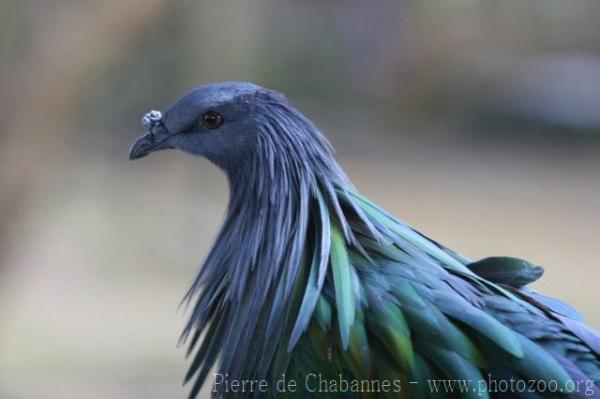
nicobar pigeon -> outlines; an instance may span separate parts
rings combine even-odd
[[[150,111],[142,120],[149,132],[133,143],[129,159],[138,159],[160,149],[175,149],[206,158],[225,172],[231,187],[227,213],[220,233],[184,300],[191,304],[191,315],[180,339],[188,344],[191,364],[184,382],[191,382],[190,398],[196,397],[204,383],[213,381],[215,372],[231,381],[270,381],[267,392],[233,392],[224,384],[214,384],[213,394],[218,397],[311,397],[318,388],[322,397],[403,397],[407,398],[452,397],[476,398],[501,397],[529,398],[600,397],[596,382],[600,380],[600,336],[585,324],[581,315],[566,304],[533,291],[526,286],[540,277],[544,270],[524,260],[506,257],[493,257],[474,262],[423,235],[357,191],[335,159],[332,148],[316,126],[279,93],[243,81],[203,85],[182,96],[167,112]],[[479,388],[460,392],[432,392],[430,380],[469,380]],[[331,392],[304,383],[310,373],[326,381],[347,381],[353,384],[344,392]],[[283,376],[298,383],[296,391],[276,392],[275,383]],[[363,382],[394,380],[394,385],[367,390]],[[491,383],[513,379],[513,392],[502,392]]]

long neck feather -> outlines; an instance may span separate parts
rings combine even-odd
[[[294,303],[294,289],[305,284],[310,264],[316,262],[321,266],[317,282],[322,287],[329,255],[330,223],[340,229],[348,242],[356,242],[345,213],[357,220],[365,219],[365,231],[371,227],[348,195],[340,198],[340,193],[354,192],[353,187],[333,157],[331,147],[313,124],[285,103],[278,101],[269,105],[269,112],[264,112],[256,138],[260,154],[236,165],[234,170],[226,170],[230,184],[230,200],[223,227],[205,263],[185,297],[186,301],[197,300],[182,336],[183,341],[191,334],[190,352],[196,346],[198,337],[207,330],[206,335],[196,354],[187,379],[196,376],[195,389],[199,388],[219,355],[221,370],[234,379],[250,374],[264,377],[276,356],[274,349],[280,346],[291,350],[308,321],[290,320],[290,310],[302,306],[304,316],[313,312],[315,304]],[[283,331],[283,326],[295,326],[293,331]]]

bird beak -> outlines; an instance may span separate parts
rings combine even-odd
[[[150,132],[139,138],[133,143],[130,149],[129,155],[129,159],[132,160],[138,159],[144,157],[157,149],[159,142],[157,142],[156,137],[153,133]]]
[[[164,149],[170,149],[174,147],[167,143],[165,138],[163,141],[157,140],[156,136],[152,133],[147,133],[147,134],[137,139],[132,145],[129,154],[129,159],[132,160],[138,159],[146,156],[152,152]]]
[[[145,127],[149,129],[149,132],[135,141],[130,148],[129,157],[130,161],[144,157],[152,152],[163,149],[174,148],[173,146],[169,144],[170,133],[162,121],[162,115],[160,111],[153,110],[144,115],[141,122]]]

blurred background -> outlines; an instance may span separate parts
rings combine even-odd
[[[26,1],[0,1],[0,325],[0,399],[59,398],[177,398],[188,393],[181,383],[187,363],[176,342],[186,316],[177,306],[216,234],[226,205],[227,186],[222,173],[205,161],[174,152],[163,152],[134,163],[127,161],[128,146],[143,130],[138,119],[151,108],[164,110],[179,96],[198,84],[224,80],[248,80],[283,92],[328,135],[356,187],[417,228],[470,258],[501,254],[523,257],[546,267],[546,276],[534,286],[581,309],[595,328],[600,327],[599,281],[600,209],[600,1],[527,0],[491,1],[304,1],[282,0],[189,1],[185,0]]]

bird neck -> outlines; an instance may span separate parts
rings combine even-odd
[[[230,194],[227,212],[222,228],[204,264],[185,298],[188,302],[197,296],[196,310],[189,323],[198,322],[197,312],[204,313],[207,322],[216,303],[215,298],[222,298],[229,303],[252,302],[254,307],[260,307],[269,293],[284,275],[288,285],[292,285],[302,262],[306,262],[305,247],[314,245],[314,229],[319,223],[319,206],[325,206],[331,209],[331,215],[336,214],[337,222],[344,227],[348,224],[341,210],[337,190],[355,191],[353,187],[337,163],[332,159],[326,163],[321,159],[318,168],[294,165],[276,165],[266,171],[264,165],[245,166],[244,170],[226,171],[229,180]]]
[[[196,299],[191,316],[181,337],[183,343],[191,333],[190,351],[203,333],[207,335],[193,363],[203,365],[196,384],[204,379],[220,353],[219,368],[235,378],[247,375],[267,376],[274,358],[287,358],[310,321],[316,302],[302,300],[309,280],[315,285],[317,299],[328,272],[331,246],[359,247],[357,230],[363,236],[378,241],[378,236],[360,208],[358,195],[337,164],[332,161],[319,168],[290,166],[283,168],[276,167],[271,174],[254,175],[251,170],[246,174],[230,180],[231,190],[228,211],[221,231],[204,265],[186,296],[187,301]]]
[[[359,227],[362,235],[370,236],[371,225],[367,222],[357,203],[355,189],[333,157],[332,149],[313,124],[298,114],[277,115],[277,108],[268,114],[278,120],[264,121],[264,129],[256,132],[256,152],[249,158],[240,158],[225,169],[230,185],[230,197],[226,218],[216,241],[196,279],[185,297],[187,301],[196,300],[192,314],[181,338],[184,340],[193,333],[192,344],[209,326],[215,337],[215,343],[209,342],[212,352],[222,350],[221,366],[224,370],[237,369],[236,362],[246,358],[258,359],[252,352],[258,342],[268,342],[273,348],[284,347],[291,341],[277,327],[294,321],[286,319],[296,310],[309,273],[316,261],[324,272],[328,264],[331,235],[335,231],[344,236],[340,239],[350,245],[357,242],[350,224]],[[321,285],[326,274],[319,272]]]

